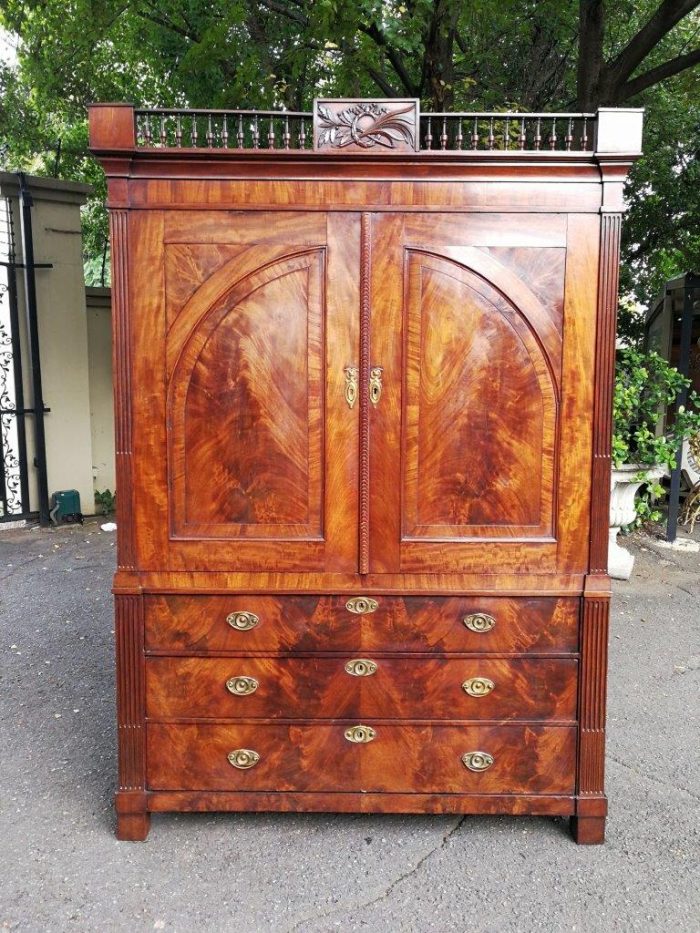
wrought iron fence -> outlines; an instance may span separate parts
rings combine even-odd
[[[10,199],[0,197],[0,521],[7,521],[22,517],[27,512],[26,491],[26,447],[22,406],[22,388],[17,381],[21,376],[17,356],[19,349],[17,294],[15,273],[16,263],[13,214]]]

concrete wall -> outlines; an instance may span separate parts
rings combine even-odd
[[[34,204],[32,211],[35,263],[52,263],[52,269],[36,269],[36,280],[40,350],[44,400],[50,411],[45,417],[48,483],[49,493],[63,489],[76,489],[80,492],[82,510],[86,515],[94,512],[92,437],[90,417],[88,349],[88,328],[83,274],[80,208],[91,188],[83,184],[29,176],[28,181]],[[15,221],[17,262],[23,262],[18,205],[18,180],[13,173],[0,173],[0,194],[11,199]],[[27,420],[29,448],[30,505],[33,510],[37,508],[32,421],[31,416]],[[23,322],[23,354],[25,402],[29,408],[33,405],[30,358],[27,351],[26,328]],[[24,289],[21,268],[18,272],[20,312],[24,319]]]
[[[112,356],[110,288],[85,288],[87,321],[89,384],[92,446],[92,463],[95,491],[110,490],[113,494],[116,486],[115,467],[114,419],[112,388]]]

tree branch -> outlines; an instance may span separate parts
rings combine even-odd
[[[629,77],[643,60],[669,31],[683,18],[700,4],[700,0],[664,0],[646,24],[636,34],[613,60],[606,65],[606,70],[610,75],[613,82],[617,83]]]
[[[622,85],[619,94],[619,103],[634,96],[643,90],[665,79],[673,76],[688,68],[700,63],[700,49],[695,49],[694,51],[678,56],[657,67],[653,68]]]
[[[390,46],[384,34],[374,22],[366,26],[359,22],[358,29],[374,41],[376,45],[380,47],[390,62],[400,80],[405,92],[412,97],[420,96],[420,90],[413,81],[399,53]]]
[[[309,18],[305,15],[295,10],[290,9],[284,4],[275,0],[260,0],[263,6],[272,12],[280,14],[305,27],[309,26]]]

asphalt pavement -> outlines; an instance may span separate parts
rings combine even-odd
[[[31,931],[231,931],[237,933],[311,931],[441,931],[681,931],[700,931],[700,792],[697,719],[700,654],[700,555],[661,550],[648,536],[632,541],[638,562],[632,581],[615,585],[610,652],[607,789],[611,804],[605,846],[575,846],[563,820],[539,818],[305,814],[155,814],[147,843],[118,843],[114,838],[115,740],[113,630],[110,589],[116,538],[94,523],[50,531],[0,531],[0,929]]]

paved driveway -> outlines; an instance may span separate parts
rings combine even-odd
[[[114,536],[89,523],[83,529],[0,531],[0,747],[2,751],[0,814],[0,929],[36,931],[335,931],[521,931],[700,930],[698,733],[697,729],[700,610],[699,555],[680,556],[645,543],[632,583],[616,585],[609,693],[608,784],[611,810],[605,847],[576,847],[569,838],[564,821],[537,818],[310,815],[155,815],[147,844],[116,843],[111,800],[115,776],[113,633],[109,590],[114,558]]]

